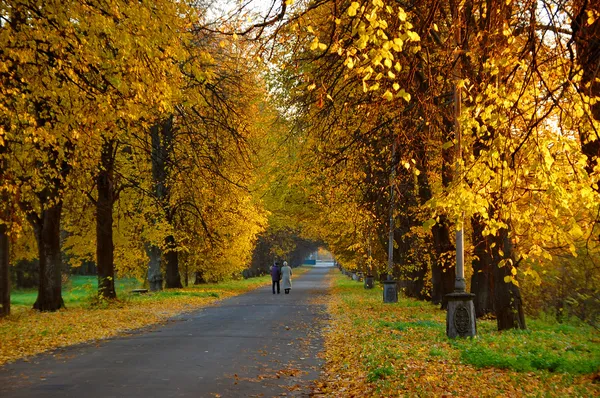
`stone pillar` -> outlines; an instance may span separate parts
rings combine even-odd
[[[364,288],[367,289],[373,289],[374,287],[374,278],[372,275],[368,275],[365,277],[364,284]]]
[[[445,296],[448,300],[446,330],[447,336],[451,338],[462,337],[474,337],[476,334],[476,323],[475,310],[473,300],[475,296],[474,294],[463,292],[454,292]]]
[[[388,278],[385,282],[384,280],[383,299],[384,303],[398,303],[398,290],[396,281],[392,280],[390,275],[388,275]]]

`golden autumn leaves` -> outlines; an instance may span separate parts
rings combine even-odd
[[[344,63],[348,69],[348,79],[351,75],[357,76],[362,80],[363,92],[385,90],[381,97],[389,102],[396,98],[402,98],[408,103],[411,99],[411,95],[402,88],[397,81],[397,73],[402,72],[402,66],[393,53],[408,51],[415,53],[421,48],[418,44],[420,40],[419,34],[412,30],[413,26],[407,19],[407,14],[402,7],[398,6],[385,5],[382,0],[374,0],[370,5],[368,2],[363,5],[357,2],[352,2],[346,11],[351,20],[343,22],[352,25],[352,32],[349,38],[342,35],[336,40],[328,45],[319,41],[319,37],[311,25],[306,28],[307,32],[314,35],[309,48],[314,51],[329,51],[345,58]],[[335,24],[339,26],[342,22],[342,18],[335,18]],[[312,91],[317,85],[312,82],[307,88]]]

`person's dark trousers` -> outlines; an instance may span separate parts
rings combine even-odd
[[[272,284],[273,294],[275,294],[275,286],[277,286],[277,294],[280,294],[280,281],[272,281]]]

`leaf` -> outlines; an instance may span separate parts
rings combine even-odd
[[[318,48],[320,43],[319,42],[317,38],[313,38],[315,39],[311,42],[310,49],[311,50],[316,50]]]
[[[406,21],[407,17],[407,15],[405,11],[401,8],[399,6],[398,15],[399,20],[403,22]]]
[[[447,141],[442,144],[442,149],[446,150],[447,149],[448,149],[454,145],[453,141]]]
[[[404,99],[406,102],[410,102],[412,96],[403,89],[401,89],[398,93],[397,95]]]
[[[423,223],[423,227],[425,230],[429,230],[436,224],[436,220],[434,219],[429,219]]]

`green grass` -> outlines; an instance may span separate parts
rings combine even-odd
[[[592,374],[600,370],[600,335],[597,330],[586,324],[576,321],[570,321],[560,324],[549,318],[527,318],[528,330],[510,330],[499,332],[495,320],[477,320],[478,335],[474,338],[450,340],[445,335],[445,312],[430,303],[413,299],[400,297],[397,304],[379,304],[382,300],[382,292],[379,286],[371,290],[365,290],[361,284],[345,278],[338,278],[335,283],[341,291],[343,301],[353,309],[362,309],[352,314],[353,323],[358,329],[371,323],[381,332],[382,339],[378,341],[378,345],[384,346],[386,341],[403,339],[416,332],[424,344],[431,346],[423,353],[415,350],[414,356],[426,355],[430,358],[457,358],[463,363],[472,365],[479,368],[490,368],[508,369],[520,372],[543,371],[571,374]],[[369,380],[385,379],[385,371],[376,366],[370,368]],[[379,320],[371,320],[368,312],[382,310]],[[377,355],[389,358],[389,354],[382,349]],[[373,359],[365,362],[376,364],[377,360]]]
[[[367,381],[372,382],[376,381],[380,379],[384,379],[388,376],[394,375],[394,371],[392,367],[386,365],[370,370],[367,376]]]
[[[266,284],[271,280],[269,275],[246,279],[225,281],[217,283],[209,283],[198,285],[191,285],[184,290],[165,290],[151,295],[153,300],[172,297],[221,297],[224,292],[236,292],[249,290],[260,285]],[[62,292],[64,302],[67,307],[87,306],[97,303],[97,288],[98,284],[96,276],[88,276],[72,275]],[[130,295],[131,290],[141,287],[142,282],[134,278],[117,278],[115,284],[118,298],[127,298],[137,300],[145,300],[150,299],[150,295]],[[11,295],[11,305],[32,307],[37,297],[37,289],[29,289],[27,290],[12,290]],[[302,271],[297,268],[293,271]]]
[[[93,298],[95,298],[98,284],[96,276],[90,276],[72,275],[69,280],[69,283],[64,286],[62,292],[64,302],[67,307],[88,305]],[[37,296],[37,289],[30,289],[26,290],[15,290],[11,291],[11,305],[16,306],[33,306]],[[134,278],[120,278],[115,281],[115,287],[118,295],[122,295],[133,289],[138,288],[141,283]]]
[[[589,374],[600,370],[600,348],[597,332],[590,327],[585,325],[546,324],[539,322],[530,322],[528,330],[511,330],[500,332],[494,331],[480,332],[476,339],[458,339],[453,342],[453,346],[460,351],[462,361],[478,367],[492,367],[516,370],[522,372],[537,370],[575,374]]]

